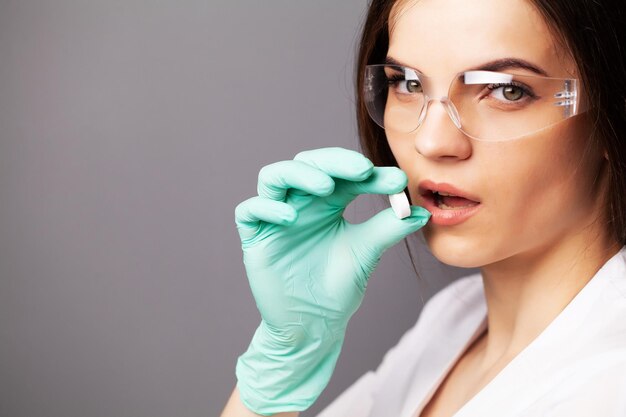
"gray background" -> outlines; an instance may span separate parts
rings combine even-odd
[[[0,0],[0,417],[218,416],[235,383],[234,368],[237,356],[244,351],[260,319],[246,280],[234,218],[234,206],[255,194],[258,169],[269,163],[292,158],[298,151],[331,145],[358,149],[353,111],[352,65],[366,0],[318,1],[155,1]],[[442,266],[417,242],[422,279],[416,279],[402,244],[387,252],[371,280],[365,302],[350,324],[344,349],[329,387],[305,416],[313,416],[364,372],[376,367],[385,353],[415,321],[425,300],[439,288],[467,272]],[[365,196],[349,207],[346,216],[353,221],[363,220],[386,205],[383,198]]]

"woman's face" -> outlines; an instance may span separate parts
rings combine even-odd
[[[560,122],[538,133],[508,141],[490,142],[471,139],[456,128],[440,103],[432,102],[422,126],[410,134],[386,131],[388,142],[400,167],[409,176],[409,191],[413,205],[424,205],[425,197],[420,194],[420,184],[427,180],[437,184],[449,184],[480,202],[472,215],[455,224],[447,224],[440,219],[461,209],[449,209],[438,219],[433,218],[423,230],[427,242],[434,255],[444,263],[464,267],[484,266],[518,255],[522,256],[543,253],[558,244],[587,239],[580,231],[603,228],[601,222],[593,223],[601,212],[603,191],[597,178],[603,165],[603,151],[591,148],[585,153],[591,124],[584,113]],[[390,19],[391,28],[388,56],[434,79],[432,88],[437,98],[445,96],[453,76],[460,72],[500,58],[515,58],[527,61],[544,70],[550,77],[577,78],[576,66],[560,46],[539,14],[529,2],[521,0],[421,0],[417,1],[401,1],[395,6]],[[526,70],[514,69],[518,73],[536,75]]]

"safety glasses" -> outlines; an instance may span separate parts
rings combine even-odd
[[[448,95],[437,99],[433,97],[433,79],[411,68],[395,65],[366,65],[364,83],[364,100],[369,114],[374,121],[385,130],[406,133],[414,132],[424,121],[429,105],[434,101],[441,102],[455,126],[468,136],[478,140],[491,141],[511,140],[534,133],[575,115],[579,112],[578,79],[551,78],[547,77],[477,70],[460,72],[453,79],[448,90]]]

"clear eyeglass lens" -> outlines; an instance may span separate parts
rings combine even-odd
[[[394,66],[372,65],[366,68],[364,91],[365,103],[371,118],[381,127],[402,132],[411,132],[419,126],[419,116],[425,100],[418,75],[413,71],[402,67]]]
[[[560,79],[500,72],[478,71],[467,71],[457,75],[450,85],[448,100],[442,100],[448,111],[455,124],[467,135],[477,139],[494,141],[510,139],[530,134],[577,114],[577,82],[572,79]],[[431,79],[411,69],[392,65],[371,65],[366,67],[364,87],[364,98],[367,109],[372,119],[380,126],[387,130],[408,133],[418,128],[420,124],[420,117],[429,95]]]

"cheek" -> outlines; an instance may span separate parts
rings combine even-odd
[[[565,124],[544,134],[514,141],[488,145],[491,147],[500,146],[498,150],[492,149],[491,155],[500,154],[498,158],[492,158],[500,173],[494,173],[495,180],[487,192],[493,205],[493,210],[489,210],[495,217],[492,221],[492,227],[503,231],[502,235],[515,236],[516,244],[519,248],[532,246],[573,229],[593,212],[596,201],[594,194],[594,180],[598,167],[598,159],[594,152],[590,152],[585,160],[581,158],[588,140],[586,135],[574,134],[573,124]]]
[[[507,236],[516,236],[520,239],[527,235],[538,236],[547,232],[555,213],[559,211],[564,202],[568,199],[563,178],[564,167],[559,165],[561,161],[545,160],[545,154],[532,152],[529,148],[516,153],[517,157],[513,159],[514,163],[503,164],[499,174],[487,193],[489,197],[490,213],[494,216],[493,225],[499,229],[505,231]],[[501,161],[512,160],[504,157]]]

